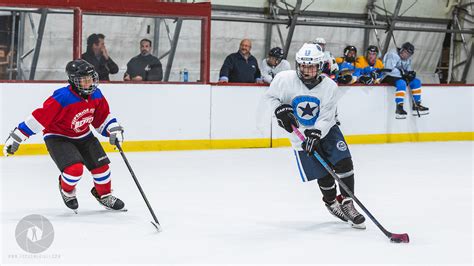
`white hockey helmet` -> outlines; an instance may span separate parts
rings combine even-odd
[[[316,38],[313,42],[315,44],[324,44],[325,46],[326,42],[325,39],[321,37]]]
[[[303,83],[309,87],[313,87],[319,83],[319,76],[321,73],[324,62],[324,53],[319,45],[311,43],[305,43],[299,50],[296,54],[296,71],[298,76]],[[316,66],[316,76],[308,78],[302,73],[300,67],[302,65],[312,65]]]

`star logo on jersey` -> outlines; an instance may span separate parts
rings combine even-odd
[[[313,111],[318,107],[311,107],[309,103],[308,102],[304,108],[303,108],[300,106],[297,107],[301,110],[302,110],[302,112],[301,116],[304,117],[307,115],[311,116],[312,117],[314,116]]]
[[[295,110],[295,114],[299,122],[304,126],[313,126],[319,116],[320,108],[320,101],[317,97],[302,95],[304,96],[298,96],[293,99],[292,102],[293,109]]]

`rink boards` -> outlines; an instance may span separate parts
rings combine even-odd
[[[276,147],[289,145],[285,132],[277,126],[270,109],[261,102],[261,97],[268,87],[260,86],[226,86],[191,84],[122,84],[112,83],[99,86],[110,104],[112,113],[117,117],[125,129],[125,138],[124,149],[131,151],[149,151],[228,148]],[[473,140],[473,95],[474,86],[433,86],[423,86],[422,96],[424,104],[430,108],[430,114],[420,118],[412,116],[410,100],[406,99],[407,120],[398,120],[394,119],[394,88],[382,86],[350,86],[340,87],[342,93],[338,105],[339,119],[342,123],[341,128],[349,143],[385,143],[411,141]],[[1,108],[0,125],[0,139],[5,140],[10,130],[23,120],[49,96],[57,88],[64,86],[64,83],[0,83]],[[19,154],[41,154],[46,152],[41,136],[34,136],[20,147]],[[112,150],[109,145],[105,143],[106,150]],[[99,140],[106,142],[105,137]]]

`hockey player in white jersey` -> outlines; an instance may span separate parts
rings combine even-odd
[[[264,96],[264,100],[273,108],[279,125],[287,131],[295,154],[298,168],[303,182],[316,180],[323,195],[323,200],[329,212],[341,220],[349,223],[356,228],[365,229],[365,217],[356,210],[352,199],[346,191],[340,189],[341,194],[337,196],[337,187],[335,181],[320,163],[310,158],[316,150],[328,163],[348,188],[354,192],[354,178],[353,165],[349,149],[335,119],[338,88],[336,83],[326,76],[321,74],[321,68],[324,62],[324,54],[318,45],[305,43],[296,54],[296,70],[281,71],[275,78]],[[293,132],[292,125],[300,129],[306,137],[306,141],[302,142]]]
[[[284,51],[279,47],[274,47],[268,52],[268,57],[263,59],[261,66],[261,71],[262,77],[264,82],[270,84],[275,76],[281,71],[290,70],[291,68],[290,64],[287,60],[283,58],[284,56]]]
[[[322,72],[326,74],[334,80],[336,75],[339,70],[339,68],[335,58],[331,53],[325,49],[326,47],[326,40],[321,37],[317,37],[313,42],[313,44],[316,44],[320,46],[324,54],[324,64],[322,68]]]

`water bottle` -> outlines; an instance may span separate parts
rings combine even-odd
[[[185,67],[183,70],[183,82],[188,82],[189,80],[189,74],[187,69]]]

